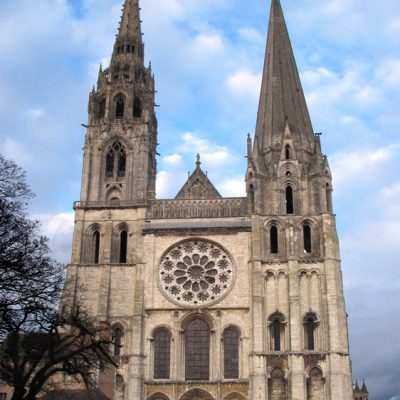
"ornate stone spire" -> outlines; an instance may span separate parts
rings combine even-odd
[[[293,52],[282,9],[279,0],[272,0],[266,53],[263,74],[256,130],[256,137],[260,147],[260,151],[264,154],[269,151],[280,148],[286,126],[289,126],[296,149],[312,153],[314,144],[314,135]]]
[[[114,49],[113,58],[120,54],[133,54],[138,56],[143,60],[144,53],[142,37],[140,14],[139,0],[125,0],[122,11],[122,15],[119,27],[116,41]]]

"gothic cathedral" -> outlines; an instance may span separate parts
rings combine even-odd
[[[155,192],[157,144],[157,121],[155,113],[155,85],[151,67],[145,66],[138,0],[126,0],[110,66],[99,72],[97,86],[90,94],[87,133],[85,138],[81,198],[76,203],[72,261],[68,268],[66,305],[79,305],[99,321],[109,326],[114,339],[114,352],[120,367],[99,377],[99,388],[111,400],[353,400],[353,393],[347,324],[338,241],[332,203],[332,179],[327,159],[322,152],[319,134],[314,134],[279,0],[272,0],[267,45],[255,135],[247,138],[246,198],[223,198],[203,171],[199,155],[194,171],[174,199],[158,200]]]

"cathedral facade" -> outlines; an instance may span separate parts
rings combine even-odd
[[[223,198],[204,172],[198,155],[193,172],[174,199],[158,200],[155,193],[158,132],[155,111],[155,85],[151,67],[145,66],[138,0],[126,0],[109,68],[99,71],[97,86],[90,94],[87,132],[85,140],[81,196],[76,203],[72,261],[68,268],[64,306],[79,305],[100,322],[108,324],[114,339],[113,351],[120,367],[99,376],[99,387],[108,398],[119,400],[352,400],[353,393],[347,324],[339,251],[332,201],[332,180],[328,162],[321,149],[320,137],[313,130],[279,0],[272,0],[266,53],[255,135],[247,138],[246,198]]]

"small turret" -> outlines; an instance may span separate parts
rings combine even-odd
[[[369,400],[369,393],[366,384],[364,379],[363,382],[361,390],[357,380],[354,386],[354,400]]]

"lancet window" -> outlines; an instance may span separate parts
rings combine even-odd
[[[278,230],[277,226],[273,225],[275,226],[271,226],[270,231],[270,253],[273,254],[277,254],[279,251],[279,245]]]
[[[117,119],[121,119],[124,117],[125,105],[125,98],[123,94],[118,94],[115,98],[115,118]]]
[[[286,213],[289,214],[293,214],[294,212],[294,204],[293,193],[293,189],[291,186],[287,186],[285,190],[286,202]]]
[[[207,323],[202,318],[194,318],[187,326],[185,332],[185,372],[186,380],[209,380],[210,343],[210,329]]]
[[[285,158],[286,160],[290,160],[291,158],[291,149],[290,145],[286,145],[285,148]]]
[[[307,223],[305,225],[304,223],[303,229],[304,253],[311,253],[312,251],[312,230],[311,226]]]
[[[316,322],[317,320],[315,315],[314,314],[310,314],[308,315],[307,315],[304,321],[304,329],[305,345],[305,349],[311,351],[315,350],[316,346],[316,329],[317,325]]]
[[[126,230],[122,230],[120,234],[120,240],[119,259],[119,263],[121,263],[122,264],[127,262],[127,250],[128,238],[128,234]]]
[[[141,99],[137,96],[134,97],[133,108],[133,117],[136,118],[140,118],[142,115],[142,103]]]
[[[114,326],[112,330],[112,338],[114,346],[114,355],[117,356],[121,355],[122,344],[122,340],[123,334],[124,334],[123,329],[121,326],[117,325],[118,326]]]
[[[93,260],[94,264],[98,264],[99,263],[100,249],[100,232],[96,230],[93,234]]]
[[[155,332],[154,337],[154,379],[170,379],[170,358],[171,340],[169,332],[165,329],[160,329]]]
[[[115,141],[110,147],[107,153],[106,158],[106,177],[110,178],[115,176],[120,177],[125,177],[126,171],[126,153],[124,148],[119,141]]]
[[[223,338],[224,342],[224,379],[239,379],[239,334],[236,328],[227,328],[224,332]]]
[[[272,351],[282,351],[284,348],[284,332],[285,328],[283,315],[279,313],[274,313],[269,319],[270,346]]]

